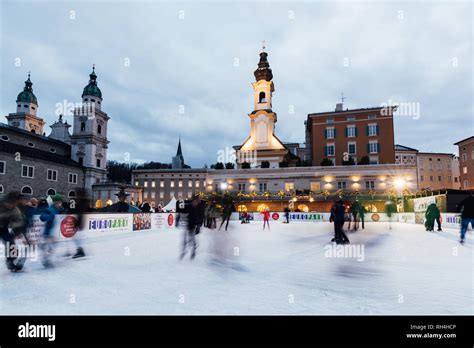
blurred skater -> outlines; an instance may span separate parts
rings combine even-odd
[[[394,215],[397,211],[397,208],[395,204],[392,200],[387,200],[385,203],[385,208],[388,219],[389,225],[389,229],[392,229],[392,222]]]
[[[41,221],[45,222],[45,226],[43,232],[43,241],[41,246],[42,252],[42,262],[43,266],[48,268],[53,266],[52,259],[54,252],[53,244],[55,240],[53,233],[55,225],[54,221],[56,216],[63,211],[63,203],[64,199],[59,193],[51,197],[53,204],[48,208],[43,211],[40,216]]]
[[[346,244],[350,243],[348,238],[344,232],[343,227],[345,220],[345,210],[344,205],[342,200],[340,200],[335,203],[334,210],[333,208],[331,212],[331,218],[334,222],[335,226],[335,239],[334,241],[338,244]]]
[[[86,223],[86,213],[90,212],[89,205],[89,199],[86,192],[85,188],[80,188],[76,190],[76,199],[71,202],[72,207],[70,212],[76,215],[75,226],[76,230],[76,234],[73,239],[76,247],[76,251],[72,257],[74,259],[85,257],[85,253],[83,248],[81,239],[78,233],[84,230]]]
[[[290,210],[288,206],[285,206],[284,210],[284,214],[286,221],[283,223],[289,223],[289,220]]]
[[[222,215],[222,221],[220,226],[219,231],[224,224],[225,222],[225,231],[227,231],[227,230],[232,213],[234,210],[234,205],[232,199],[227,193],[224,198],[223,205],[224,205]]]
[[[18,207],[21,197],[18,192],[10,192],[0,203],[0,237],[5,247],[5,255],[6,265],[9,270],[13,272],[19,271],[22,267],[22,265],[17,265],[18,247],[15,242],[15,230],[22,229],[25,223],[20,210]]]
[[[267,225],[269,230],[270,228],[269,222],[270,218],[270,213],[269,208],[266,208],[265,210],[260,213],[263,215],[263,230],[265,230],[265,225]]]
[[[461,222],[460,239],[460,243],[463,244],[465,240],[465,235],[468,227],[471,225],[471,228],[474,228],[474,191],[471,191],[471,194],[457,205],[457,209],[461,214]]]
[[[436,231],[442,231],[441,227],[440,216],[440,212],[436,204],[437,203],[431,203],[427,208],[425,215],[426,220],[425,224],[427,232],[428,231],[433,231],[434,229],[434,225],[435,221],[437,222],[438,230]]]
[[[353,231],[357,231],[357,230],[359,226],[359,217],[358,217],[360,209],[360,205],[358,201],[356,199],[352,204],[350,208],[350,212],[352,216],[353,226]]]
[[[183,239],[182,250],[180,255],[180,259],[183,259],[188,249],[190,249],[191,254],[190,258],[195,259],[197,246],[196,236],[199,232],[204,220],[204,212],[205,208],[204,203],[197,194],[193,199],[190,205],[188,205],[187,218],[187,227]]]

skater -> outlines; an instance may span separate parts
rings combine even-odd
[[[334,222],[335,230],[335,236],[334,241],[338,244],[346,244],[350,243],[348,238],[344,232],[343,227],[345,220],[345,210],[344,205],[342,199],[336,202],[331,211],[331,218]]]
[[[191,249],[191,254],[190,258],[195,259],[197,246],[196,235],[199,234],[201,225],[202,225],[204,218],[204,202],[200,200],[199,196],[197,195],[193,197],[191,204],[186,206],[187,214],[187,227],[184,235],[182,249],[180,256],[181,261],[183,259],[187,251],[188,247]]]
[[[82,188],[76,189],[77,198],[74,202],[75,207],[70,212],[76,214],[75,227],[77,232],[73,240],[75,244],[76,248],[76,252],[72,257],[73,260],[78,258],[85,257],[85,253],[82,245],[81,240],[77,234],[79,232],[83,230],[86,224],[86,218],[85,214],[90,211],[88,202],[89,202],[87,195],[86,190]]]
[[[40,216],[41,221],[45,222],[45,226],[43,232],[43,241],[41,247],[43,255],[42,256],[42,263],[44,267],[48,268],[53,266],[51,259],[53,255],[53,243],[55,239],[53,233],[55,224],[54,223],[55,217],[62,212],[63,208],[63,204],[64,198],[59,194],[57,194],[51,197],[53,202],[52,206],[42,212]]]
[[[387,200],[385,203],[386,213],[388,218],[389,224],[389,229],[392,229],[392,218],[394,217],[394,213],[398,212],[395,204],[392,200]]]
[[[353,220],[354,224],[353,227],[353,231],[357,231],[358,227],[358,214],[360,210],[360,205],[358,201],[357,200],[352,203],[350,210]]]
[[[234,210],[234,205],[232,199],[227,193],[224,198],[223,206],[224,204],[222,215],[222,221],[220,226],[219,231],[224,224],[225,222],[225,227],[225,231],[227,231],[228,226],[232,213]]]
[[[18,247],[15,242],[15,235],[13,231],[15,229],[22,228],[24,221],[20,210],[18,206],[21,197],[18,192],[10,192],[0,203],[0,235],[5,247],[5,255],[6,265],[9,270],[13,272],[19,271],[23,267],[22,264],[17,266]]]
[[[474,228],[474,191],[471,191],[471,194],[457,205],[457,210],[461,212],[461,222],[460,239],[460,243],[463,244],[465,240],[465,235],[468,227],[471,225],[471,228]]]
[[[263,222],[264,220],[263,226],[263,230],[265,230],[265,225],[267,225],[269,230],[270,230],[269,219],[270,221],[270,213],[269,208],[266,208],[265,210],[260,213],[263,214]]]
[[[364,223],[365,213],[366,212],[365,207],[361,204],[359,204],[358,216],[359,216],[361,223],[361,224],[362,229],[365,229]]]
[[[442,231],[441,227],[440,216],[440,212],[436,204],[435,203],[431,203],[427,208],[425,215],[426,220],[425,224],[427,232],[428,231],[433,231],[434,229],[434,225],[436,219],[436,221],[438,226],[438,230],[436,231]]]
[[[289,223],[289,220],[290,210],[288,206],[285,206],[284,211],[285,214],[284,215],[286,220],[287,221],[283,223]]]

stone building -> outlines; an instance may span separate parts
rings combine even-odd
[[[457,142],[453,145],[457,145],[459,150],[459,167],[460,183],[461,189],[465,190],[470,189],[474,189],[474,135],[467,138]]]

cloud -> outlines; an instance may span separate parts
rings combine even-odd
[[[28,70],[32,71],[34,90],[40,103],[39,113],[50,125],[55,119],[55,104],[64,100],[78,103],[93,63],[97,66],[98,82],[104,97],[103,108],[109,115],[109,159],[122,160],[127,152],[133,161],[172,161],[180,134],[186,162],[195,167],[216,162],[218,150],[241,143],[247,138],[249,130],[248,114],[253,110],[252,85],[262,39],[266,40],[276,89],[273,101],[274,110],[278,113],[277,136],[284,141],[304,142],[304,122],[308,113],[333,110],[342,92],[347,96],[346,107],[353,108],[376,106],[389,100],[420,103],[421,119],[402,117],[395,118],[396,142],[425,151],[455,152],[453,143],[472,134],[472,60],[471,3],[421,3],[279,2],[146,2],[23,2],[3,1],[1,5],[1,60],[0,111],[5,115],[15,110],[14,100],[22,88]],[[21,66],[15,66],[16,57],[21,57]],[[420,132],[429,132],[420,143]]]

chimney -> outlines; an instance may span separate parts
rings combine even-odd
[[[343,111],[343,103],[338,103],[337,102],[335,111]]]

